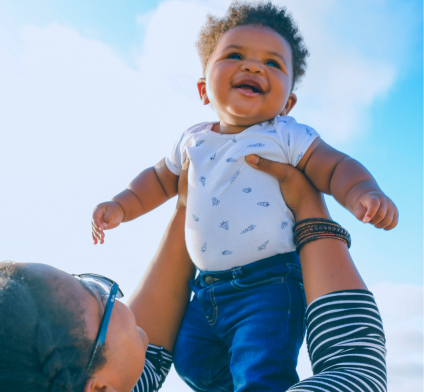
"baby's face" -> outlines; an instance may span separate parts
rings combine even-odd
[[[222,36],[210,58],[205,73],[205,79],[199,81],[198,88],[204,104],[211,103],[223,124],[242,126],[247,126],[272,119],[279,114],[287,114],[296,102],[296,96],[291,91],[293,77],[291,48],[287,41],[272,29],[258,26],[248,25],[234,28],[228,31]]]

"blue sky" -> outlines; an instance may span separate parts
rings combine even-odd
[[[195,83],[201,72],[193,42],[207,12],[222,14],[228,6],[229,0],[157,1],[73,1],[21,0],[0,2],[0,166],[8,169],[0,171],[2,218],[0,222],[0,259],[45,262],[70,272],[84,272],[88,270],[110,276],[120,282],[126,293],[130,293],[140,279],[156,249],[174,206],[171,201],[144,217],[107,233],[106,244],[95,248],[90,239],[90,218],[93,207],[122,190],[137,173],[160,160],[183,130],[195,123],[215,119],[215,113],[198,103]],[[315,128],[327,142],[362,162],[373,174],[383,189],[400,208],[400,224],[394,231],[385,232],[359,222],[330,198],[328,202],[333,218],[350,230],[353,239],[352,256],[367,284],[380,294],[382,307],[386,306],[388,330],[401,322],[390,311],[402,291],[407,302],[415,304],[406,316],[410,322],[402,328],[410,334],[422,330],[422,300],[416,296],[423,290],[423,81],[422,2],[394,0],[288,0],[283,2],[293,13],[311,53],[307,74],[297,91],[299,101],[292,113],[297,120]],[[421,390],[418,372],[411,374],[393,362],[392,368],[418,382],[407,386],[409,391]],[[391,349],[402,359],[403,345]],[[393,386],[401,379],[393,378]]]

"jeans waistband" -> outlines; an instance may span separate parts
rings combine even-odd
[[[288,252],[290,253],[279,254],[253,262],[249,264],[232,268],[228,270],[218,271],[211,271],[199,270],[199,278],[203,278],[210,277],[207,283],[210,284],[216,281],[231,281],[229,280],[245,277],[261,269],[266,269],[275,265],[278,264],[294,263],[300,266],[300,261],[298,256],[296,252]]]

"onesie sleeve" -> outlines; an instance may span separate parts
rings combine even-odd
[[[282,147],[286,154],[289,163],[296,167],[299,162],[312,143],[319,135],[314,129],[306,125],[297,123],[294,118],[287,116],[278,116],[276,126]]]
[[[204,123],[196,124],[185,131],[181,136],[175,143],[170,152],[165,158],[166,164],[169,170],[174,174],[178,176],[181,174],[182,166],[186,157],[185,148],[188,145],[191,138],[195,133],[202,131],[208,123],[206,122]]]
[[[181,145],[183,140],[186,133],[185,131],[182,136],[175,142],[171,150],[165,159],[167,167],[172,173],[178,176],[180,175],[182,169],[181,150]]]

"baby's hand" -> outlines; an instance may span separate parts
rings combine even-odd
[[[96,206],[93,212],[92,219],[92,237],[94,241],[94,245],[98,243],[103,244],[104,242],[104,230],[112,229],[118,226],[123,221],[124,217],[124,213],[121,207],[118,203],[113,201],[102,203]]]
[[[386,230],[390,230],[397,226],[398,220],[398,210],[394,203],[381,191],[372,191],[364,194],[357,200],[353,207],[353,214],[360,220],[365,223],[371,223],[377,228],[382,228]]]

